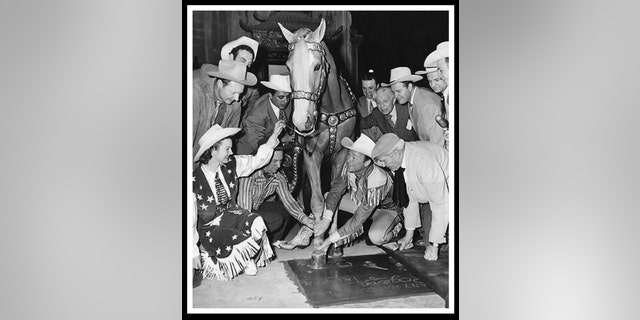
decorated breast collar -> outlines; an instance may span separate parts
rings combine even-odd
[[[329,135],[330,139],[329,152],[332,154],[336,143],[337,127],[339,124],[356,115],[356,110],[352,108],[338,113],[332,114],[321,112],[320,118],[320,122],[328,126],[329,128]]]

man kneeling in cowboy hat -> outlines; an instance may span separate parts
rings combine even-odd
[[[194,154],[197,149],[196,144],[206,131],[214,125],[217,124],[223,127],[239,127],[241,114],[240,98],[246,86],[254,86],[257,82],[257,78],[251,73],[246,71],[246,65],[237,61],[220,60],[219,65],[204,64],[200,69],[194,71],[193,88],[193,146]]]
[[[363,134],[354,142],[347,137],[342,138],[341,145],[350,150],[342,172],[337,179],[332,182],[330,190],[326,196],[324,217],[334,217],[328,236],[317,249],[326,251],[333,242],[335,247],[339,247],[352,241],[364,233],[364,221],[371,216],[373,221],[368,232],[368,236],[371,242],[377,245],[382,245],[392,241],[399,233],[402,228],[402,213],[392,199],[393,180],[387,172],[374,164],[371,157],[371,153],[375,144],[369,137]],[[335,214],[338,209],[339,204],[340,209],[354,214],[345,224],[338,228]],[[316,232],[316,236],[323,233]]]
[[[405,228],[407,232],[400,244],[405,246],[412,240],[414,229],[421,226],[419,208],[420,203],[428,203],[432,212],[432,218],[429,232],[424,236],[428,238],[429,244],[426,248],[424,258],[428,260],[438,260],[438,246],[446,241],[445,235],[449,219],[448,152],[443,148],[430,142],[423,141],[405,142],[393,133],[386,133],[376,143],[371,155],[377,165],[388,168],[394,172],[400,169],[406,183],[406,190],[409,202],[404,210]]]

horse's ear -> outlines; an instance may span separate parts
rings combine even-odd
[[[322,41],[323,38],[325,33],[326,25],[324,18],[323,18],[320,23],[319,27],[314,31],[311,38],[315,40],[315,42],[319,42]]]
[[[289,43],[293,43],[294,37],[293,33],[286,29],[282,24],[278,23],[279,26],[285,38],[288,42]]]

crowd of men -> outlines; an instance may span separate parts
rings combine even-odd
[[[240,274],[255,275],[273,256],[272,246],[292,250],[309,245],[317,221],[293,195],[286,176],[282,171],[283,147],[293,144],[295,137],[284,129],[291,120],[293,106],[289,76],[274,74],[266,81],[261,81],[265,94],[261,95],[257,87],[258,78],[249,71],[256,58],[259,46],[256,40],[244,36],[223,45],[219,65],[205,64],[193,72],[193,154],[194,158],[192,224],[193,231],[192,258],[194,269],[202,270],[204,276],[221,280],[229,280]],[[389,70],[389,83],[380,83],[379,78],[371,69],[360,77],[363,96],[357,101],[358,123],[355,141],[345,137],[341,143],[349,152],[343,172],[331,185],[330,190],[325,196],[325,210],[332,211],[327,216],[340,209],[353,214],[346,223],[331,229],[328,236],[317,249],[326,250],[332,245],[338,247],[365,236],[375,245],[382,245],[397,250],[406,250],[418,244],[425,247],[424,259],[437,261],[440,247],[448,242],[449,206],[449,134],[448,129],[450,84],[449,79],[449,41],[439,44],[424,60],[425,69],[412,73],[409,67],[399,67]],[[293,222],[301,224],[300,232],[290,241],[285,241],[286,233]],[[426,77],[429,88],[416,85]],[[364,221],[373,220],[366,231]]]

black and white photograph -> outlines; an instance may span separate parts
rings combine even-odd
[[[184,242],[185,258],[185,313],[416,313],[457,315],[457,283],[456,130],[458,106],[456,102],[457,9],[453,1],[447,5],[397,6],[216,6],[186,5],[185,101],[187,120],[185,131],[187,157]]]
[[[553,320],[638,319],[636,291],[640,284],[638,192],[640,93],[635,87],[640,69],[640,1],[503,1],[431,0],[413,4],[362,5],[294,3],[289,5],[149,0],[60,1],[3,1],[2,9],[3,147],[3,303],[0,319],[124,320],[273,315],[415,316],[430,319]]]

